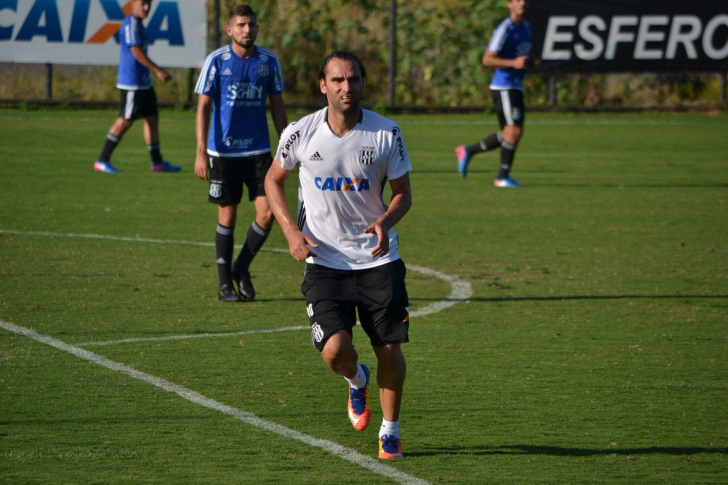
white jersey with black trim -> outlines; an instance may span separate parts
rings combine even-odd
[[[371,111],[362,109],[360,122],[341,139],[332,132],[327,122],[327,107],[289,125],[282,134],[275,160],[287,171],[299,166],[298,228],[320,246],[312,249],[318,256],[308,258],[307,262],[337,269],[364,269],[379,266],[399,259],[397,232],[392,228],[389,232],[389,251],[386,255],[374,258],[370,253],[377,244],[377,234],[364,234],[364,230],[388,210],[382,196],[387,180],[399,179],[413,169],[399,128],[396,123]]]

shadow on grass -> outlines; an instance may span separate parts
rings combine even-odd
[[[452,447],[434,448],[429,451],[406,453],[407,457],[442,455],[540,455],[581,457],[586,456],[598,456],[621,455],[629,456],[658,454],[671,455],[724,454],[728,454],[728,448],[706,447],[669,447],[615,448],[603,449],[575,448],[567,447],[535,445],[501,445],[497,446],[469,447]]]
[[[451,298],[445,298],[441,299],[435,298],[426,299],[422,298],[410,298],[411,301],[456,301],[485,302],[483,303],[495,302],[534,301],[555,301],[578,300],[607,300],[630,299],[728,299],[728,294],[697,295],[682,294],[678,295],[577,295],[555,296],[544,297],[536,296],[514,297],[473,297],[465,299]]]

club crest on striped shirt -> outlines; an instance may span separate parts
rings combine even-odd
[[[371,147],[362,147],[360,151],[360,163],[366,166],[368,166],[374,163],[376,157],[376,153],[375,148]]]

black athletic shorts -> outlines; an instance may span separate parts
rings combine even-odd
[[[345,330],[351,334],[356,321],[356,309],[362,327],[367,334],[373,347],[391,343],[408,343],[409,315],[409,303],[405,283],[406,270],[404,262],[400,259],[390,263],[372,268],[360,270],[340,270],[314,264],[307,264],[301,289],[306,301],[306,309],[311,327],[312,344],[321,352],[328,338],[337,331]]]
[[[248,188],[249,200],[253,201],[257,196],[265,196],[264,184],[266,175],[272,163],[271,152],[249,157],[225,158],[207,156],[210,169],[209,178],[209,202],[220,205],[236,205],[241,202],[243,193],[243,182]]]
[[[525,107],[523,99],[523,91],[515,89],[507,90],[491,90],[491,93],[501,129],[506,126],[523,125],[525,118]]]
[[[149,117],[158,116],[157,99],[153,86],[152,88],[140,90],[120,90],[121,94],[119,116],[127,120],[132,120]]]

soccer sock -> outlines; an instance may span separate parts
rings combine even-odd
[[[381,438],[385,435],[393,436],[395,439],[399,439],[399,420],[392,422],[383,418],[379,433],[379,438]]]
[[[466,147],[466,151],[468,155],[472,155],[486,151],[491,150],[501,145],[501,132],[497,132],[492,134],[486,138],[473,145]]]
[[[105,144],[99,157],[99,160],[107,162],[111,160],[110,159],[112,153],[121,140],[120,138],[108,132]]]
[[[248,231],[246,240],[235,263],[236,270],[241,271],[247,271],[253,259],[265,242],[271,230],[264,230],[254,219]]]
[[[219,285],[221,286],[226,284],[232,286],[230,261],[231,263],[234,247],[234,227],[229,227],[218,223],[216,230],[215,244],[216,248],[216,259],[219,277]]]
[[[152,163],[157,164],[162,162],[163,161],[160,150],[160,145],[158,144],[151,144],[147,146],[151,159]]]
[[[349,383],[352,388],[359,389],[365,387],[367,383],[366,375],[361,364],[357,364],[357,375],[350,379],[349,378],[345,378]]]
[[[498,179],[508,178],[512,166],[517,146],[517,144],[512,144],[502,139],[501,146],[501,163],[499,168]]]

